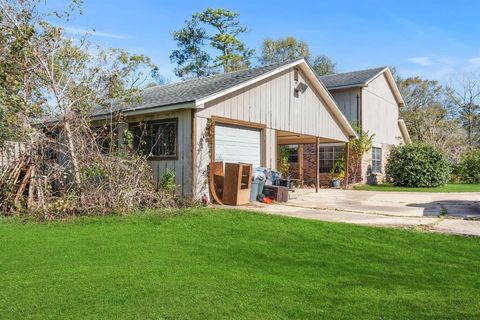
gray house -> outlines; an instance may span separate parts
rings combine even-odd
[[[125,117],[125,123],[121,125],[118,131],[120,142],[123,142],[123,133],[127,127],[135,135],[141,127],[152,143],[150,162],[154,175],[154,179],[158,181],[167,168],[175,171],[179,194],[196,197],[209,196],[207,173],[208,164],[213,161],[226,161],[251,163],[255,166],[263,166],[277,169],[277,146],[281,145],[334,143],[343,145],[351,139],[356,139],[356,133],[332,96],[303,58],[295,61],[225,74],[217,75],[155,87],[144,90],[141,102],[122,110]],[[319,170],[316,170],[316,182],[319,182]],[[319,166],[318,158],[315,163]]]
[[[361,167],[356,169],[357,177],[350,176],[350,182],[373,183],[382,183],[385,179],[385,167],[391,147],[399,144],[411,142],[405,123],[399,117],[399,108],[404,107],[404,101],[388,67],[370,69],[319,77],[321,81],[333,97],[337,105],[351,124],[360,125],[362,129],[374,134],[373,147],[369,152],[364,155]],[[316,170],[311,163],[316,160],[316,145],[291,145],[292,165],[295,176],[310,185],[316,181]],[[343,143],[321,143],[319,149],[319,158],[320,184],[330,184],[329,174],[335,161],[344,156],[345,150]]]

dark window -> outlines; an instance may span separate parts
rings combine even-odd
[[[382,150],[381,148],[373,147],[372,150],[372,172],[375,173],[381,173],[382,169]]]
[[[281,158],[284,154],[285,156],[285,152],[288,152],[288,156],[290,164],[291,163],[298,163],[298,145],[280,145],[279,148],[279,153]]]
[[[320,146],[319,151],[319,173],[330,173],[333,167],[335,161],[341,159],[344,155],[344,146]]]
[[[177,157],[177,147],[178,119],[169,119],[167,120],[163,120],[139,123],[131,124],[128,126],[133,135],[133,147],[135,151],[143,155],[146,155],[150,157],[156,157],[169,159]]]
[[[290,146],[285,146],[289,148],[289,162],[292,163],[298,163],[298,146],[296,145],[288,145]]]

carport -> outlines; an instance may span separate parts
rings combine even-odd
[[[315,145],[316,154],[315,161],[315,191],[318,192],[320,184],[319,163],[319,148],[321,143],[325,143],[340,142],[335,140],[326,138],[312,136],[303,134],[300,134],[278,130],[277,130],[276,134],[277,146],[292,145],[298,145],[298,166],[299,180],[303,181],[304,164],[303,153],[303,145],[307,144],[311,144]],[[346,147],[345,164],[345,182],[344,187],[347,188],[348,186],[348,172],[349,160],[348,152],[347,143],[345,143]],[[278,150],[276,154],[279,154]]]

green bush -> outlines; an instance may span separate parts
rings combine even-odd
[[[175,180],[175,173],[174,171],[167,168],[164,174],[162,175],[160,185],[161,189],[166,190],[172,192],[174,191],[176,187]]]
[[[415,143],[394,147],[391,151],[387,165],[387,174],[393,181],[395,185],[409,187],[437,187],[446,184],[450,176],[451,169],[449,164],[445,159],[441,152],[433,146],[428,144]]]
[[[458,171],[459,175],[461,181],[467,183],[480,183],[480,149],[476,149],[471,151],[466,152],[461,158],[460,162],[458,166],[459,167]]]

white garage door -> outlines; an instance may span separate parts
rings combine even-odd
[[[259,167],[261,161],[260,130],[237,126],[219,125],[215,125],[215,161],[252,163],[254,167]]]

